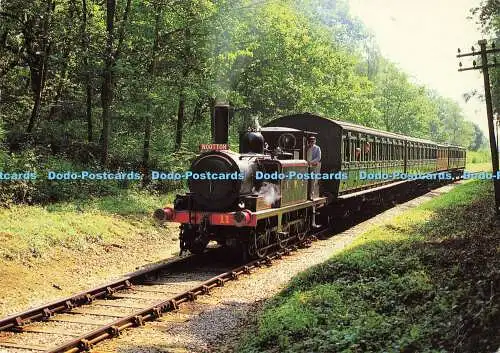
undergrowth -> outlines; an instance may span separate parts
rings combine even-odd
[[[285,290],[268,303],[264,311],[258,315],[256,326],[249,329],[239,347],[238,352],[483,352],[494,352],[500,345],[500,285],[500,233],[493,216],[491,182],[470,182],[457,187],[450,192],[403,214],[385,225],[369,230],[344,251],[335,255],[328,261],[307,271],[295,278]]]

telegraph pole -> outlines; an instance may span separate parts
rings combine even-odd
[[[493,109],[490,84],[489,72],[489,68],[496,67],[500,67],[494,55],[492,64],[488,63],[488,54],[500,53],[500,49],[496,49],[493,41],[490,49],[487,49],[487,40],[480,40],[478,43],[480,47],[480,51],[478,52],[472,47],[472,52],[463,54],[461,52],[459,48],[457,58],[480,55],[481,59],[481,65],[477,66],[476,60],[473,60],[473,67],[462,68],[462,62],[458,63],[460,67],[458,71],[477,70],[482,70],[484,82],[485,99],[487,111],[487,115],[489,131],[489,137],[492,162],[495,201],[495,211],[497,216],[500,216],[500,181],[497,177],[499,169],[499,156],[495,133],[495,127],[493,119]]]

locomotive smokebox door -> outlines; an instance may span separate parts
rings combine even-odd
[[[212,142],[215,144],[228,144],[229,124],[231,110],[229,105],[216,105],[214,108],[214,113],[212,119]]]

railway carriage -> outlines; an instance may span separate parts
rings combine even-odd
[[[328,119],[314,114],[306,113],[282,117],[272,121],[266,126],[281,126],[307,130],[317,133],[317,143],[322,147],[322,164],[321,171],[327,173],[344,172],[348,179],[321,181],[321,193],[325,194],[334,199],[341,196],[356,193],[364,190],[369,191],[375,188],[402,180],[396,175],[432,173],[440,171],[452,171],[454,176],[461,175],[465,166],[465,149],[457,146],[440,145],[428,140],[415,138],[370,128],[346,122]],[[369,174],[374,178],[368,178]]]

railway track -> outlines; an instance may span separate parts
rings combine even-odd
[[[87,351],[101,341],[119,336],[122,331],[129,328],[141,326],[146,322],[159,318],[165,313],[177,310],[182,303],[195,300],[199,296],[209,294],[214,287],[223,287],[226,282],[238,279],[239,275],[250,274],[252,270],[264,266],[271,266],[273,261],[289,254],[327,230],[322,230],[304,241],[273,252],[264,258],[244,264],[231,265],[226,261],[217,261],[217,255],[222,252],[216,248],[202,255],[180,258],[131,273],[118,280],[36,308],[0,319],[0,352],[25,353],[30,352],[73,353]]]

